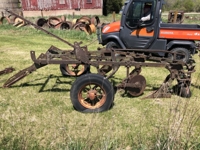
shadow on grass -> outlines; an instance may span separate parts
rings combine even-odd
[[[123,97],[133,98],[140,97],[144,96],[144,93],[142,93],[138,96],[132,96],[128,91],[126,88],[118,88],[117,86],[122,82],[124,81],[116,82],[116,80],[122,80],[122,79],[114,77],[113,77],[110,79],[114,88],[114,92],[116,95],[117,91],[123,91],[121,95]],[[154,93],[154,92],[160,88],[160,86],[158,85],[154,85],[146,84],[146,87],[144,91],[150,91],[150,94]]]
[[[71,76],[66,77],[62,76],[58,76],[51,74],[49,76],[35,79],[31,81],[23,83],[19,85],[15,85],[10,87],[13,88],[36,86],[40,86],[39,93],[44,92],[69,92],[71,86],[74,82],[76,79],[76,77],[69,77]],[[141,97],[145,95],[144,93],[138,96],[133,96],[129,93],[127,89],[123,88],[118,88],[117,86],[123,82],[123,79],[114,76],[109,79],[114,88],[114,96],[118,91],[122,91],[124,92],[120,95],[123,97],[127,97],[132,98],[137,97]],[[160,85],[148,84],[146,84],[145,92],[149,91],[149,93],[147,95],[151,94],[158,90],[160,87]],[[55,80],[54,86],[53,84],[51,87],[52,88],[47,88],[47,86],[51,80]],[[59,85],[69,85],[70,87],[68,88],[60,88]],[[178,95],[177,91],[172,90],[171,93],[172,94]],[[195,88],[199,89],[199,86],[192,84],[191,86]],[[33,83],[35,82],[43,80],[45,79],[45,81],[40,83]],[[67,79],[68,80],[63,80],[63,79]],[[2,88],[1,86],[0,89]],[[172,88],[173,90],[173,87]]]
[[[28,82],[23,83],[19,85],[12,85],[10,88],[28,87],[32,87],[41,86],[40,91],[39,89],[39,93],[42,92],[69,92],[70,90],[71,89],[67,89],[59,88],[56,86],[64,84],[67,85],[72,85],[76,78],[72,77],[67,77],[52,75],[52,74],[47,77],[39,78],[38,78]],[[54,85],[49,89],[45,89],[47,85],[50,81],[50,80],[54,80],[52,79],[56,79],[56,81]],[[42,79],[47,79],[42,83],[35,83],[33,82],[44,80]],[[67,78],[71,80],[67,81],[63,81],[60,79],[65,79]],[[3,88],[2,86],[1,88]]]
[[[200,85],[191,84],[191,86],[197,89],[200,89]]]

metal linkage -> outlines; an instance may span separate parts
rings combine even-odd
[[[185,97],[189,97],[190,95],[191,74],[195,71],[194,68],[194,60],[191,59],[188,63],[186,63],[180,60],[176,60],[177,53],[173,52],[166,51],[163,53],[169,54],[174,57],[169,58],[161,57],[156,57],[156,53],[164,51],[160,50],[155,50],[147,49],[149,50],[141,49],[109,49],[101,48],[96,51],[88,51],[87,46],[81,47],[82,42],[76,42],[72,44],[51,33],[44,29],[39,27],[31,22],[16,14],[8,10],[6,11],[22,19],[26,22],[32,25],[36,28],[41,30],[50,35],[67,44],[73,48],[73,50],[62,50],[53,46],[50,47],[45,54],[43,52],[37,59],[35,55],[35,51],[31,51],[30,54],[34,64],[19,72],[9,79],[6,82],[2,87],[9,87],[34,71],[40,68],[49,64],[64,64],[68,65],[72,64],[81,65],[94,66],[97,70],[98,74],[105,76],[105,78],[109,78],[113,76],[118,70],[121,66],[125,66],[127,74],[125,79],[116,87],[121,88],[126,90],[130,95],[135,96],[140,96],[144,92],[146,85],[146,80],[144,76],[140,75],[143,67],[160,67],[165,68],[169,71],[169,75],[168,75],[159,89],[151,94],[146,98],[165,97],[170,97],[172,93],[170,87],[173,80],[177,80],[177,92],[181,94],[178,95]],[[130,70],[133,66],[134,70]],[[181,53],[177,55],[182,55]]]
[[[33,65],[21,71],[9,79],[4,85],[4,87],[10,87],[10,86],[37,69],[49,64],[67,64],[88,65],[96,67],[99,74],[105,75],[102,73],[103,67],[110,68],[106,71],[112,73],[106,74],[106,79],[112,77],[118,70],[121,66],[125,66],[127,70],[127,77],[116,87],[126,89],[130,95],[134,96],[138,96],[142,94],[145,89],[146,85],[146,79],[140,74],[142,67],[164,67],[170,72],[163,83],[159,89],[147,98],[164,97],[171,97],[171,92],[169,88],[173,80],[177,80],[179,86],[184,87],[186,92],[189,88],[191,83],[191,75],[194,71],[194,66],[192,62],[187,64],[182,61],[167,59],[169,58],[162,58],[153,56],[152,54],[158,52],[158,50],[154,51],[152,50],[148,55],[143,53],[142,50],[121,50],[107,49],[103,48],[96,51],[88,51],[86,47],[80,47],[80,43],[74,42],[74,50],[62,50],[55,47],[51,46],[45,54],[42,53],[37,59],[34,51],[31,51],[31,57],[34,63]],[[130,72],[130,67],[134,67],[134,69]],[[168,52],[175,56],[177,54],[175,53]]]
[[[46,65],[36,64],[35,63],[29,67],[26,68],[22,70],[10,78],[5,82],[3,86],[4,88],[9,87],[18,81],[22,79],[34,71],[35,71],[40,68]]]

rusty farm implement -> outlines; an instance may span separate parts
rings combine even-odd
[[[149,67],[166,68],[169,72],[163,83],[161,84],[160,88],[145,98],[169,98],[174,91],[171,89],[171,84],[175,79],[177,82],[177,95],[184,97],[190,97],[191,95],[190,87],[191,83],[191,76],[194,71],[194,60],[190,59],[188,64],[181,60],[176,60],[177,53],[173,52],[166,52],[173,56],[174,59],[168,58],[157,57],[152,54],[164,51],[154,50],[149,51],[142,49],[112,49],[100,48],[96,51],[89,51],[87,46],[80,46],[82,43],[75,42],[72,44],[34,24],[22,17],[21,18],[26,22],[56,38],[72,47],[72,50],[62,50],[54,46],[52,46],[45,52],[36,57],[35,51],[31,51],[30,53],[33,64],[29,67],[22,70],[8,79],[3,86],[5,88],[10,87],[15,83],[36,70],[49,64],[58,64],[63,67],[69,76],[79,76],[72,85],[70,92],[70,97],[73,105],[79,112],[100,112],[108,110],[113,105],[115,91],[112,84],[109,80],[119,69],[123,65],[126,69],[126,77],[119,84],[114,86],[118,89],[123,89],[132,96],[140,96],[144,92],[146,85],[146,78],[140,74],[143,67]],[[97,74],[90,73],[89,69],[91,65],[97,69]],[[81,65],[84,69],[78,69]],[[72,66],[73,70],[70,70],[70,65]],[[9,11],[9,13],[14,14],[13,12]]]

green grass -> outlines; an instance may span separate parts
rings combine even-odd
[[[4,150],[13,149],[17,150],[28,149],[68,149],[72,150],[93,149],[95,150],[100,149],[110,150],[119,149],[138,149],[142,150],[153,149],[161,150],[162,149],[200,149],[200,139],[199,135],[200,129],[200,116],[199,87],[200,83],[199,78],[199,57],[195,54],[196,70],[192,77],[192,84],[191,88],[193,95],[190,99],[186,99],[173,95],[172,98],[164,99],[159,98],[155,99],[141,99],[149,94],[162,83],[168,73],[164,68],[143,68],[142,73],[145,77],[147,81],[147,87],[142,96],[134,98],[124,95],[123,91],[118,91],[115,95],[114,105],[112,109],[103,113],[85,114],[75,111],[72,105],[69,94],[71,86],[76,78],[67,78],[62,76],[57,65],[49,65],[34,72],[15,84],[10,88],[0,88],[0,149]],[[71,50],[72,48],[40,31],[34,29],[30,27],[17,28],[3,24],[0,28],[0,70],[10,66],[14,67],[17,70],[12,73],[0,76],[0,83],[2,86],[7,79],[19,71],[31,65],[30,50],[36,51],[36,55],[43,53],[52,45],[62,49]],[[50,31],[72,43],[76,41],[83,41],[83,46],[92,43],[87,49],[94,51],[100,46],[97,41],[91,42],[96,39],[96,35],[88,36],[84,33],[80,32],[72,32],[66,31],[52,30]],[[119,82],[125,77],[124,73],[125,69],[122,67],[110,81],[113,83]],[[109,17],[104,19],[110,20]],[[94,68],[91,69],[95,72]]]

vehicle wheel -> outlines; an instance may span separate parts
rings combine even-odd
[[[79,76],[84,74],[90,72],[90,67],[89,65],[85,65],[69,64],[60,64],[60,70],[63,76]]]
[[[170,51],[173,52],[179,53],[184,55],[178,55],[177,53],[176,58],[177,59],[174,59],[172,54],[167,55],[170,57],[168,58],[171,58],[173,60],[181,60],[186,63],[189,61],[190,55],[190,51],[188,49],[179,47],[177,48],[175,48]]]
[[[108,110],[112,106],[114,98],[114,92],[113,87],[109,81],[107,79],[100,75],[96,74],[85,74],[85,75],[78,77],[76,81],[73,84],[70,91],[70,97],[73,105],[76,110],[82,112],[87,113],[98,112],[102,112]]]
[[[115,42],[111,41],[106,44],[106,48],[113,48],[117,49],[118,48],[122,48]]]

